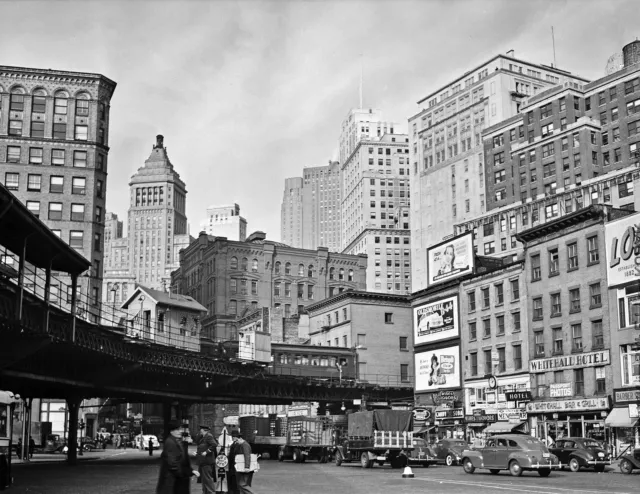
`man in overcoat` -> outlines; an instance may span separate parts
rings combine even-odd
[[[161,465],[156,494],[190,494],[190,478],[193,473],[187,453],[186,448],[182,440],[182,429],[179,423],[171,423],[169,427],[171,433],[164,439],[163,451],[161,455]]]
[[[199,434],[196,438],[197,451],[192,455],[196,458],[202,482],[202,490],[203,494],[215,494],[215,489],[216,473],[214,467],[216,453],[217,443],[210,431],[209,425],[201,425]]]

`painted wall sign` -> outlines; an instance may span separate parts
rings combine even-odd
[[[637,280],[640,278],[640,265],[636,264],[636,257],[640,255],[640,245],[637,245],[635,240],[640,228],[640,217],[636,214],[617,221],[612,222],[605,224],[605,243],[607,263],[607,270],[608,286],[611,287]]]
[[[454,408],[452,409],[436,410],[435,415],[436,420],[449,419],[458,419],[464,417],[464,410],[461,408]]]
[[[506,392],[505,395],[507,401],[529,401],[532,399],[531,394],[529,391],[522,391],[518,392]]]
[[[609,405],[607,398],[590,398],[588,399],[564,400],[544,402],[529,402],[526,406],[526,411],[530,413],[542,413],[547,412],[591,410],[608,409]]]
[[[458,296],[453,296],[434,301],[413,308],[414,340],[416,345],[432,342],[459,336]]]
[[[474,272],[474,263],[475,259],[473,245],[473,232],[469,232],[450,239],[427,249],[428,285],[433,285],[439,283],[448,281]]]
[[[570,382],[566,383],[555,383],[549,384],[550,396],[554,398],[557,397],[569,397],[573,396],[573,384]]]
[[[555,357],[533,360],[529,362],[530,373],[538,373],[550,371],[598,366],[610,364],[610,360],[609,349],[598,351],[572,355]]]
[[[460,360],[460,349],[459,344],[451,347],[443,348],[415,354],[415,369],[416,375],[415,392],[419,391],[438,390],[442,388],[452,388],[461,386]]]
[[[614,390],[614,403],[640,402],[640,389],[631,389],[629,390]]]

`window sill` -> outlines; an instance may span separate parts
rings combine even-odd
[[[469,342],[477,342],[477,338],[473,338],[471,339],[470,337]]]
[[[531,321],[543,321],[543,317],[535,317],[531,319],[533,320]]]
[[[496,336],[498,337],[505,336],[505,332],[501,332],[503,333],[497,333]]]
[[[504,302],[499,302],[501,303],[497,303],[496,302],[495,307],[502,307],[504,304]]]
[[[554,271],[556,272],[550,272],[548,276],[550,278],[555,277],[560,275],[559,271]]]
[[[599,260],[595,261],[589,262],[587,264],[587,267],[595,265],[598,265],[599,264]]]
[[[559,313],[555,313],[550,315],[550,318],[555,318],[562,317],[562,313],[561,312]]]
[[[601,345],[594,345],[592,346],[592,350],[603,350],[605,348],[603,344]]]
[[[483,336],[483,340],[490,339],[491,337],[490,333],[489,335],[485,335]]]
[[[579,270],[579,266],[575,266],[577,267],[569,268],[568,267],[567,272],[570,272]]]
[[[569,315],[570,314],[580,313],[581,311],[581,309],[573,309],[569,311]]]
[[[518,329],[514,329],[512,330],[512,334],[515,333],[520,333],[521,331],[521,330],[519,327]]]
[[[520,299],[518,298],[517,299],[513,299],[512,298],[511,303],[516,303],[520,301]]]
[[[477,311],[474,309],[473,310],[469,310],[468,313],[469,314],[473,314]]]
[[[598,304],[596,305],[590,305],[589,308],[591,310],[593,309],[602,308],[602,304]]]
[[[542,278],[540,277],[538,278],[534,278],[536,279],[532,278],[531,281],[532,282],[536,282],[541,281]]]
[[[564,352],[562,351],[554,351],[552,354],[552,356],[559,356],[564,355]]]
[[[411,350],[404,348],[405,349],[401,348],[400,348],[399,351],[404,352],[408,352]],[[361,348],[364,349],[366,348]]]
[[[575,348],[571,350],[572,355],[573,354],[576,354],[583,353],[584,350],[582,349],[575,349]]]

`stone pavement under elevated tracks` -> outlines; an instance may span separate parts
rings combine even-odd
[[[321,464],[312,461],[302,464],[261,460],[261,469],[254,477],[254,490],[260,494],[325,494],[329,492],[342,492],[353,494],[391,493],[395,494],[432,493],[546,493],[553,494],[582,493],[586,494],[607,493],[613,494],[636,493],[640,490],[640,471],[630,475],[622,475],[617,468],[608,467],[607,472],[599,474],[591,471],[572,473],[567,471],[553,472],[549,478],[541,478],[535,473],[525,473],[519,478],[513,478],[504,471],[498,475],[477,471],[473,475],[465,474],[461,467],[432,466],[428,468],[413,467],[414,478],[402,479],[402,470],[395,470],[387,466],[362,469],[358,462],[337,467],[333,463]],[[86,454],[76,467],[70,467],[55,455],[36,457],[37,461],[30,464],[16,464],[13,468],[14,484],[8,492],[15,494],[151,494],[155,491],[159,465],[159,452],[154,452],[154,457],[149,457],[147,452],[106,449],[106,451]],[[201,493],[201,487],[193,479],[191,493]]]

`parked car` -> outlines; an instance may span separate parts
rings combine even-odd
[[[148,450],[149,446],[149,440],[151,439],[154,450],[155,449],[160,447],[160,443],[155,435],[143,435],[143,449]],[[134,439],[135,447],[140,448],[140,437],[139,433]]]
[[[461,461],[463,451],[469,448],[469,444],[462,439],[441,439],[432,446],[432,452],[438,463],[439,462],[444,462],[447,466],[458,465]]]
[[[593,439],[574,437],[566,437],[556,441],[549,449],[551,453],[555,454],[558,457],[561,467],[567,464],[572,472],[578,472],[581,467],[588,468],[594,468],[595,472],[600,472],[604,471],[606,465],[611,465],[612,461],[610,455],[599,442]]]
[[[60,435],[56,434],[51,434],[47,436],[47,438],[43,450],[44,453],[51,453],[62,452],[63,449],[66,443],[64,439]]]
[[[408,453],[401,453],[406,459],[405,465],[419,465],[425,467],[437,463],[437,459],[433,456],[429,447],[425,439],[421,438],[413,438],[413,449],[408,451]]]
[[[472,474],[478,468],[488,469],[493,474],[498,474],[500,470],[509,470],[512,476],[521,476],[523,471],[538,471],[539,476],[546,477],[550,475],[552,469],[559,468],[558,459],[547,447],[543,442],[531,436],[518,434],[497,435],[487,439],[484,447],[473,450],[464,450],[462,462],[465,473]]]
[[[637,448],[630,453],[623,455],[620,462],[620,471],[624,474],[631,474],[634,469],[640,469],[640,448]]]

